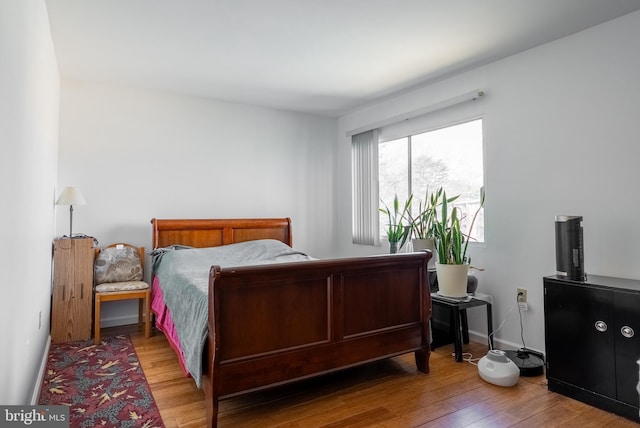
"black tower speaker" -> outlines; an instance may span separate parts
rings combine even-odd
[[[555,216],[555,223],[556,253],[557,276],[560,278],[579,281],[585,281],[583,241],[583,229],[581,223],[583,219],[581,216]]]

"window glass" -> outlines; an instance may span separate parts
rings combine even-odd
[[[409,194],[409,182],[407,178],[409,174],[408,147],[409,138],[406,137],[395,140],[382,143],[379,144],[379,192],[381,201],[380,206],[383,207],[382,203],[386,204],[390,210],[393,210],[393,203],[395,195],[398,195],[399,205],[399,209],[402,210]],[[379,213],[380,228],[381,236],[385,236],[389,221],[388,216],[382,213]]]
[[[480,200],[480,190],[483,185],[483,165],[482,118],[471,121],[418,134],[379,144],[379,179],[380,197],[390,208],[396,193],[402,206],[408,195],[414,193],[414,208],[423,200],[427,189],[432,192],[443,186],[449,197],[460,195],[454,204],[462,210],[463,215],[462,228],[466,232],[474,214],[479,206]],[[484,241],[484,209],[479,214],[472,232],[473,240]],[[381,217],[381,230],[384,230],[385,220]]]

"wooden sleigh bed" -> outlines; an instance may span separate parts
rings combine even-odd
[[[206,340],[202,357],[202,385],[207,402],[207,426],[217,427],[218,403],[221,399],[327,373],[377,360],[413,352],[418,370],[426,374],[429,370],[430,342],[429,324],[431,305],[426,266],[431,254],[427,252],[400,254],[221,268],[212,261],[208,278],[208,308]],[[177,245],[196,247],[215,247],[254,240],[275,239],[291,246],[291,219],[273,219],[191,220],[152,220],[154,249]]]

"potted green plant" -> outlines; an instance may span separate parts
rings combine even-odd
[[[406,201],[402,210],[400,210],[400,206],[397,194],[396,194],[393,201],[393,211],[389,208],[385,202],[381,200],[383,207],[379,207],[379,211],[387,215],[388,220],[386,232],[390,247],[390,253],[395,253],[404,246],[411,232],[411,227],[402,223],[410,209],[413,197],[412,194]]]
[[[481,188],[480,204],[473,217],[469,227],[469,232],[465,235],[461,230],[459,208],[454,207],[449,214],[446,192],[443,192],[443,197],[440,217],[435,220],[434,227],[435,242],[438,258],[436,269],[440,294],[450,297],[466,297],[467,278],[470,259],[467,255],[468,246],[470,239],[469,235],[477,217],[485,202],[485,191]]]
[[[427,188],[424,199],[419,202],[417,212],[415,216],[412,215],[411,210],[408,211],[407,215],[411,228],[411,233],[414,252],[426,249],[432,250],[433,255],[429,263],[429,268],[433,268],[437,257],[435,250],[435,230],[434,226],[437,218],[437,209],[441,204],[444,190],[441,186],[436,192],[429,193]],[[448,198],[447,203],[453,202],[458,196]]]

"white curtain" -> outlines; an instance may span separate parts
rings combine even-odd
[[[378,179],[378,143],[379,129],[369,130],[352,136],[352,193],[353,197],[352,204],[352,227],[353,243],[365,245],[380,245],[378,214],[379,200]]]

